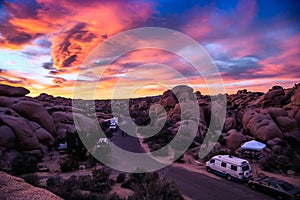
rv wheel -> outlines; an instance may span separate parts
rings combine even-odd
[[[231,175],[227,174],[226,176],[227,180],[230,180],[228,181],[232,180],[232,179]]]
[[[256,190],[256,186],[253,184],[251,184],[250,187],[254,190]]]
[[[210,174],[211,172],[211,168],[209,167],[207,167],[207,170]]]

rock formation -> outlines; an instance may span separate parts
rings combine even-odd
[[[22,179],[17,177],[12,176],[0,171],[0,199],[3,200],[33,200],[31,199],[40,200],[62,200],[61,198],[48,191],[44,189],[35,187],[27,183]]]

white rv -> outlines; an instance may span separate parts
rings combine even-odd
[[[116,130],[117,129],[118,119],[119,118],[114,117],[116,118],[111,118],[110,120],[110,124],[109,128],[112,130]]]
[[[239,158],[229,155],[218,155],[213,157],[208,161],[206,163],[206,167],[208,172],[213,172],[222,176],[224,176],[229,180],[233,179],[242,180],[247,180],[252,177],[252,172],[251,167],[248,161],[244,159]]]

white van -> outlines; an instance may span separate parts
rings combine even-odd
[[[222,176],[224,176],[229,180],[233,179],[242,180],[247,180],[252,177],[252,172],[251,167],[248,161],[244,159],[239,158],[229,155],[218,155],[213,157],[208,161],[206,163],[206,167],[208,172],[213,172]]]

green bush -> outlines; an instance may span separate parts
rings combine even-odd
[[[37,169],[38,160],[37,159],[35,156],[28,154],[18,155],[12,162],[11,165],[12,172],[16,174],[23,174],[35,172]]]

